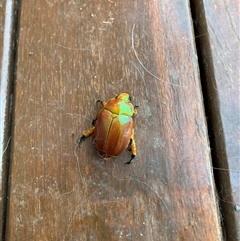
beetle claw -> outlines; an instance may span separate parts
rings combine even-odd
[[[81,142],[85,140],[87,137],[83,135],[77,140],[77,143],[80,147]]]
[[[103,106],[103,101],[101,100],[97,100],[96,103],[101,103]]]
[[[95,126],[97,119],[96,117],[92,122],[92,125]]]
[[[125,162],[125,164],[129,164],[132,163],[135,156],[133,153],[131,156],[131,159],[127,162]]]

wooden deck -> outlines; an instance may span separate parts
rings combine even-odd
[[[158,0],[142,1],[98,0],[60,1],[49,0],[29,1],[0,0],[0,57],[1,83],[0,144],[1,163],[0,170],[1,189],[0,196],[0,239],[8,241],[22,240],[61,241],[85,240],[168,241],[188,240],[201,241],[240,240],[240,115],[239,2],[235,0],[229,1],[180,1]],[[131,155],[127,152],[112,161],[103,161],[97,154],[89,137],[78,150],[76,140],[82,132],[89,128],[98,108],[95,101],[99,99],[107,100],[124,91],[132,95],[134,104],[139,106],[138,114],[135,118],[135,132],[137,148],[137,159],[130,165],[123,164]]]

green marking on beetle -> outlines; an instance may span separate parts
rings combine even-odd
[[[126,125],[124,124],[129,123],[129,121],[130,121],[128,116],[120,115],[118,116],[119,120],[119,121],[121,125]]]
[[[122,100],[128,102],[130,102],[129,97],[128,95],[124,95],[126,96],[122,97]]]
[[[131,116],[133,115],[133,111],[131,107],[124,102],[122,101],[120,102],[119,103],[119,107],[120,113],[118,114],[128,115],[126,116]]]

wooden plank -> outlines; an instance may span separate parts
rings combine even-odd
[[[201,53],[203,72],[203,79],[205,82],[208,98],[208,110],[210,122],[210,135],[212,136],[215,171],[216,180],[218,181],[218,186],[223,214],[223,220],[225,227],[227,240],[240,240],[240,144],[240,87],[240,60],[239,53],[240,47],[239,42],[240,36],[239,32],[240,22],[240,17],[239,1],[235,0],[230,2],[221,1],[196,1],[196,11],[195,15],[199,38],[197,37]]]
[[[222,240],[211,167],[210,151],[204,114],[195,47],[188,4],[184,1],[121,1],[34,1],[26,0],[22,2],[20,14],[20,26],[15,94],[13,144],[11,178],[7,233],[7,240],[182,240]],[[76,147],[76,138],[85,130],[89,128],[98,108],[94,102],[98,99],[106,100],[123,91],[131,92],[134,103],[140,105],[139,112],[135,119],[135,128],[138,151],[135,162],[129,166],[123,163],[130,157],[128,151],[113,161],[104,161],[98,157],[90,139],[86,140],[80,150]]]
[[[8,1],[0,0],[0,240],[3,240],[6,221],[7,190],[7,186],[9,163],[9,145],[11,137],[10,138],[11,114],[11,98],[13,70],[13,58],[14,50],[13,46],[14,42],[14,33],[13,28],[16,14],[14,16],[15,7],[14,1]]]

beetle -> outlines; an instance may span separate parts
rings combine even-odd
[[[130,164],[136,156],[136,145],[134,137],[134,126],[133,115],[137,114],[137,110],[138,106],[134,106],[131,102],[131,97],[126,93],[121,93],[114,98],[113,98],[106,102],[101,100],[97,100],[97,102],[100,102],[102,106],[101,110],[97,113],[96,117],[92,122],[93,127],[92,127],[82,134],[82,135],[77,141],[79,146],[84,140],[92,134],[94,134],[94,138],[93,143],[97,150],[100,156],[101,156],[105,159],[118,156],[129,146],[129,150],[131,151],[131,159],[125,164]]]

